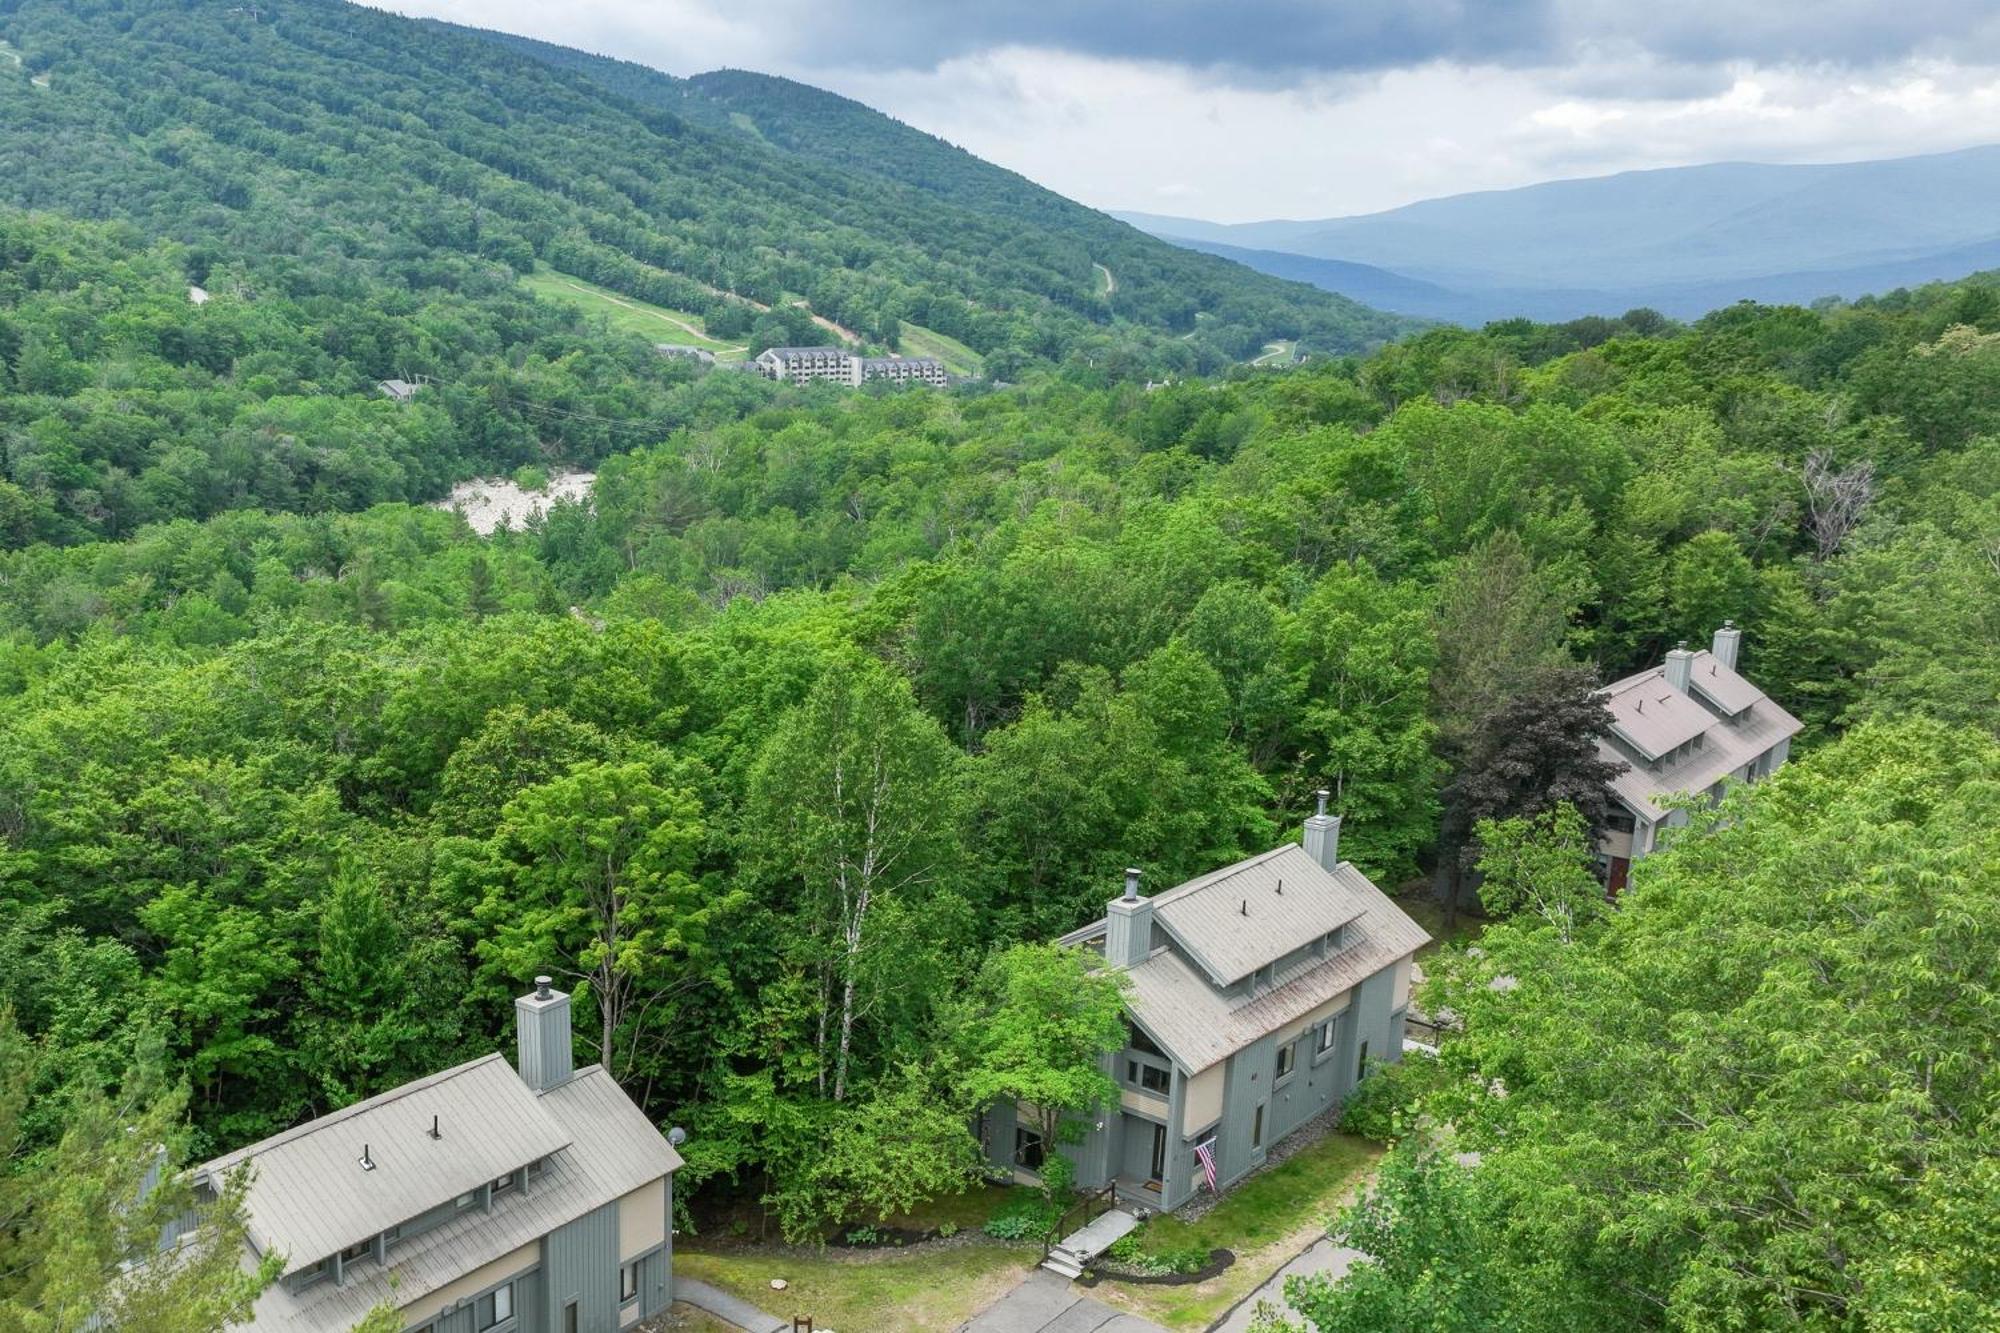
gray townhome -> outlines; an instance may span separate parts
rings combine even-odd
[[[260,1333],[343,1333],[379,1303],[391,1302],[413,1333],[608,1333],[665,1310],[672,1300],[672,1177],[682,1159],[600,1065],[572,1070],[570,998],[538,978],[535,992],[516,1001],[519,1072],[498,1055],[482,1057],[293,1128],[196,1168],[198,1190],[246,1163],[255,1171],[247,1202],[251,1257],[275,1251],[285,1256],[283,1276],[259,1298],[251,1328]]]
[[[1303,838],[1144,898],[1138,891],[1139,871],[1128,871],[1123,896],[1110,902],[1106,917],[1061,941],[1096,951],[1128,976],[1129,1045],[1111,1060],[1120,1102],[1087,1118],[1081,1142],[1056,1146],[1077,1164],[1077,1186],[1092,1190],[1114,1182],[1121,1201],[1157,1209],[1176,1209],[1206,1185],[1195,1148],[1210,1144],[1221,1189],[1262,1163],[1272,1143],[1346,1097],[1369,1062],[1399,1060],[1414,954],[1430,936],[1352,864],[1339,859],[1340,818],[1325,813],[1327,793],[1320,792],[1318,813],[1304,823]],[[1002,1104],[987,1112],[981,1130],[991,1164],[1033,1178],[1049,1149],[1015,1105]]]
[[[1599,757],[1623,767],[1610,784],[1614,808],[1598,849],[1600,868],[1610,893],[1625,888],[1631,863],[1656,849],[1659,829],[1687,823],[1687,812],[1662,805],[1672,796],[1687,794],[1719,800],[1728,781],[1756,782],[1786,762],[1792,741],[1803,725],[1737,671],[1743,633],[1727,620],[1715,633],[1709,651],[1690,651],[1684,642],[1668,653],[1663,664],[1613,683],[1601,692],[1613,718],[1610,736],[1598,742]]]

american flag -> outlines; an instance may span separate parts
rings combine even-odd
[[[1214,1154],[1214,1142],[1210,1140],[1197,1143],[1194,1150],[1202,1169],[1208,1187],[1211,1193],[1217,1192],[1217,1171]]]

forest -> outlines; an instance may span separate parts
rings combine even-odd
[[[655,1116],[690,1127],[684,1191],[747,1191],[797,1235],[866,1211],[891,1163],[900,1189],[949,1187],[969,996],[997,949],[1050,938],[1091,918],[1132,864],[1161,884],[1270,845],[1329,787],[1357,864],[1417,900],[1439,867],[1478,859],[1503,823],[1544,812],[1550,728],[1591,726],[1590,687],[1734,618],[1749,675],[1807,723],[1792,777],[1713,843],[1643,863],[1621,910],[1552,944],[1531,909],[1488,932],[1487,966],[1592,969],[1602,997],[1688,932],[1736,930],[1753,962],[1770,936],[1703,913],[1779,911],[1806,877],[1867,903],[1873,874],[1935,854],[1955,905],[1911,890],[1884,932],[1991,919],[1993,865],[1952,830],[1991,828],[2000,624],[2000,290],[1984,279],[1818,309],[1733,307],[1684,328],[1653,317],[1427,332],[1369,355],[1146,389],[1087,368],[944,393],[809,393],[671,364],[466,266],[422,302],[356,274],[347,296],[263,287],[187,301],[193,251],[116,226],[13,215],[4,224],[0,639],[0,992],[30,1058],[15,1137],[32,1158],[141,1067],[186,1087],[189,1155],[207,1156],[506,1042],[510,996],[545,969],[580,995],[579,1058],[602,1060]],[[1840,1142],[1863,1159],[1948,1095],[1938,1173],[1881,1182],[1884,1201],[1941,1189],[1839,1280],[1921,1295],[1895,1259],[1988,1228],[1961,1208],[1990,1125],[1993,1036],[1989,950],[1940,941],[1963,1012],[1854,966],[1879,1014],[1861,1049],[1891,1078],[1887,1034],[1912,1024],[1954,1034],[1932,1071],[1881,1092],[1905,1120],[1855,1119]],[[1672,1322],[1661,1311],[1748,1310],[1817,1261],[1737,1228],[1742,1264],[1691,1274],[1734,1199],[1721,1177],[1706,1191],[1581,1180],[1567,1226],[1610,1209],[1605,1237],[1657,1206],[1666,1239],[1578,1240],[1544,1326]],[[1558,1221],[1519,1206],[1590,1134],[1538,1047],[1601,1015],[1555,1011],[1452,1049],[1525,1091],[1501,1121],[1461,1105],[1448,1115],[1511,1167],[1464,1184],[1410,1170],[1385,1182],[1505,1212],[1480,1260],[1517,1276]],[[566,457],[597,465],[595,500],[482,540],[457,515],[411,504],[467,470]],[[399,406],[372,391],[371,343],[459,357],[450,383]],[[1772,1133],[1808,1134],[1821,1113],[1808,1093],[1758,1103]],[[1838,990],[1797,1014],[1806,1051],[1843,1033]],[[897,870],[856,896],[839,874],[864,844]],[[843,793],[839,773],[862,762],[884,776],[867,801]]]
[[[721,104],[689,103],[693,86],[629,66],[607,88],[606,62],[554,65],[480,35],[333,0],[291,0],[267,10],[183,0],[12,0],[0,5],[0,34],[22,57],[0,68],[0,201],[92,219],[127,221],[196,250],[195,283],[210,264],[269,260],[259,284],[339,292],[357,279],[402,288],[420,302],[467,270],[524,272],[540,264],[706,320],[713,332],[761,346],[818,339],[808,313],[840,323],[872,346],[896,347],[904,323],[967,342],[999,378],[1070,359],[1140,373],[1215,371],[1284,338],[1327,353],[1363,350],[1412,326],[1337,296],[1166,245],[957,152],[945,170],[906,180],[783,148],[733,126]],[[848,103],[886,153],[927,156],[943,146]],[[375,376],[439,374],[422,354],[392,366],[383,347],[369,359]],[[1116,292],[1103,291],[1094,262],[1119,267]],[[767,97],[774,116],[791,113],[780,87]],[[953,188],[966,177],[988,189]]]
[[[578,996],[578,1060],[601,1060],[654,1118],[689,1128],[681,1200],[749,1199],[796,1238],[962,1183],[983,1028],[1013,960],[1098,914],[1130,865],[1158,886],[1273,845],[1328,788],[1351,859],[1414,909],[1490,915],[1480,950],[1439,953],[1431,1001],[1466,1020],[1432,1072],[1371,1079],[1375,1118],[1409,1132],[1344,1228],[1381,1260],[1294,1309],[1332,1328],[1975,1327],[1994,1307],[1996,818],[2000,806],[2000,284],[1993,275],[1853,302],[1451,329],[1409,324],[1149,240],[862,108],[785,81],[727,72],[687,79],[319,0],[270,6],[0,0],[0,117],[0,664],[0,1217],[0,1329],[74,1328],[113,1252],[88,1220],[158,1221],[106,1207],[140,1140],[197,1161],[510,1041],[511,999],[540,971]],[[1637,870],[1614,909],[1587,882],[1588,800],[1596,687],[1729,620],[1744,628],[1744,672],[1805,723],[1791,766]],[[519,284],[551,268],[700,316],[753,344],[817,337],[816,314],[890,347],[910,324],[983,352],[992,378],[939,392],[804,390],[672,359]],[[433,503],[464,478],[559,466],[595,471],[593,498],[486,537]],[[221,1242],[133,1304],[148,1329],[236,1270]],[[1299,341],[1302,366],[1240,365],[1270,338]],[[1433,1148],[1446,1126],[1481,1169]]]

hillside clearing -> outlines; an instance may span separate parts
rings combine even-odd
[[[537,295],[564,301],[603,316],[612,329],[637,334],[656,342],[670,342],[697,346],[714,353],[719,360],[741,359],[748,349],[744,345],[727,343],[707,336],[700,316],[655,305],[606,289],[552,269],[525,276],[520,281]]]
[[[903,355],[913,357],[930,356],[942,361],[950,373],[978,377],[984,374],[984,357],[960,341],[926,327],[906,322],[900,326],[899,349]]]

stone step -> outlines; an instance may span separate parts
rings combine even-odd
[[[1071,1258],[1052,1251],[1041,1267],[1066,1279],[1074,1280],[1080,1277],[1083,1271],[1081,1265]]]

